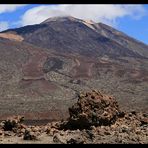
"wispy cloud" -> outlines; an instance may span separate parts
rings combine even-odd
[[[27,25],[40,23],[50,17],[59,16],[69,15],[82,19],[86,19],[92,20],[98,22],[103,22],[109,24],[115,24],[117,19],[125,16],[129,16],[134,19],[139,19],[146,14],[144,7],[141,5],[112,5],[114,4],[106,5],[98,4],[84,5],[80,4],[82,5],[43,5],[35,7],[26,11],[24,15],[22,16],[21,23],[23,25]]]
[[[0,31],[6,30],[10,27],[9,26],[8,22],[3,21],[1,22],[0,23]]]
[[[12,12],[18,9],[18,8],[26,6],[24,3],[24,5],[20,4],[1,4],[0,7],[0,14],[10,12]]]

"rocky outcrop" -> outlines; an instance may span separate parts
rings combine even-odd
[[[23,120],[24,120],[24,117],[18,116],[14,117],[13,117],[6,120],[2,122],[2,128],[6,131],[11,131],[15,128],[18,128]]]
[[[37,134],[34,132],[29,130],[25,130],[24,136],[23,139],[26,140],[37,140],[38,138],[37,139]]]
[[[121,112],[119,109],[118,104],[114,98],[110,96],[105,95],[99,92],[99,91],[94,90],[91,92],[87,92],[78,96],[78,101],[70,108],[69,109],[70,118],[68,120],[68,125],[67,123],[68,128],[77,128],[81,129],[88,128],[91,126],[110,125],[114,123],[119,116],[121,116]]]

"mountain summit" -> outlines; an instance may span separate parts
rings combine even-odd
[[[68,117],[67,110],[76,100],[74,98],[80,91],[84,91],[92,89],[97,89],[113,95],[117,98],[121,107],[125,110],[142,110],[146,112],[148,108],[147,92],[148,88],[148,46],[111,27],[102,23],[95,23],[95,22],[78,19],[70,16],[65,16],[59,17],[50,18],[39,24],[26,26],[14,29],[7,30],[0,33],[0,105],[0,116],[15,114],[23,114],[29,118],[54,120]]]
[[[40,24],[49,23],[53,21],[55,21],[58,22],[56,21],[60,22],[71,21],[82,22],[83,20],[70,16],[61,16],[57,17],[52,17],[47,19]]]
[[[135,40],[121,32],[118,31],[111,27],[101,23],[94,23],[91,21],[86,21],[69,16],[65,16],[67,17],[56,17],[50,18],[41,23],[41,24],[22,27],[17,29],[11,29],[4,32],[12,32],[23,37],[26,42],[37,45],[37,46],[45,48],[53,49],[56,51],[63,53],[77,53],[81,55],[92,56],[102,56],[107,55],[111,57],[119,57],[123,56],[134,57],[142,57],[142,58],[148,55],[147,45],[146,45]]]

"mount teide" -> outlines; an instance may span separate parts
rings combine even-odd
[[[6,117],[7,115],[22,114],[31,119],[52,119],[50,120],[65,118],[68,116],[67,111],[69,106],[76,101],[75,96],[80,91],[95,89],[101,90],[113,95],[118,99],[121,107],[125,110],[135,110],[148,111],[148,105],[147,93],[148,87],[148,46],[105,24],[81,20],[70,16],[64,17],[49,18],[40,24],[27,26],[15,29],[6,30],[0,33],[0,105],[0,117]]]

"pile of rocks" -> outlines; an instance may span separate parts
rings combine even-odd
[[[98,91],[94,90],[91,92],[87,92],[78,96],[78,101],[70,108],[69,109],[70,118],[68,119],[67,128],[74,129],[86,129],[92,126],[96,126],[105,125],[107,126],[113,124],[119,116],[124,115],[119,109],[118,105],[116,101],[113,97],[101,93]]]
[[[36,126],[27,126],[22,123],[24,121],[24,117],[20,116],[16,116],[9,118],[6,120],[1,122],[0,127],[0,135],[3,136],[14,136],[23,137],[24,140],[37,140],[37,136],[40,135],[41,131],[42,132],[40,127]]]
[[[2,122],[1,126],[4,130],[5,131],[11,131],[15,128],[16,128],[20,127],[22,122],[24,121],[24,117],[20,116],[15,116],[17,117],[12,117]]]

